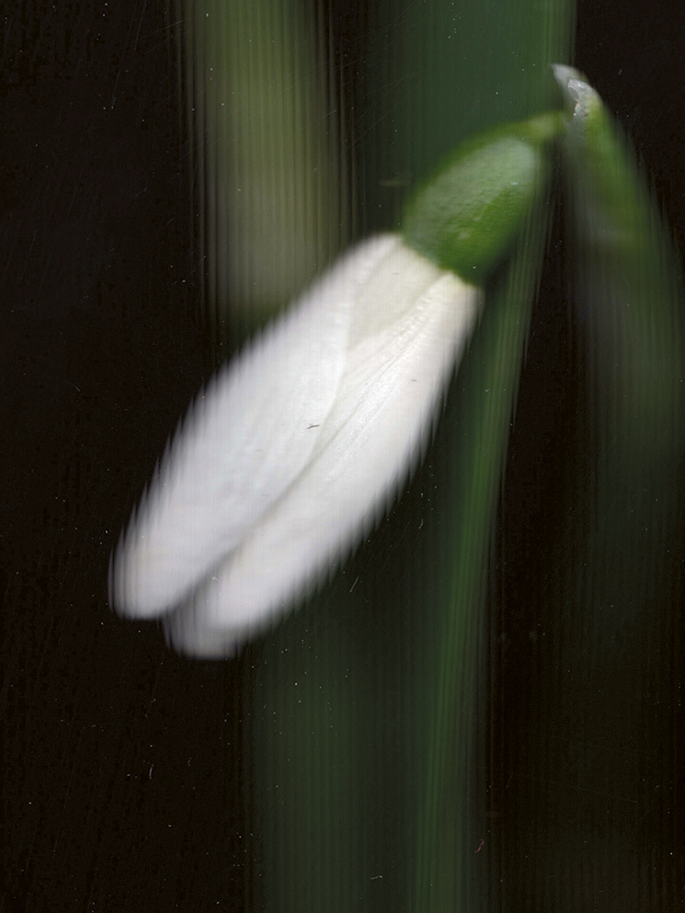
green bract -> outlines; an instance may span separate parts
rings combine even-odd
[[[565,121],[562,114],[547,113],[519,123],[501,126],[467,141],[453,154],[434,179],[418,190],[406,209],[403,225],[403,233],[409,245],[441,267],[451,270],[470,283],[481,285],[506,254],[529,212],[535,198],[545,186],[548,172],[546,145],[559,134]]]
[[[659,479],[669,477],[664,467],[680,460],[680,437],[683,433],[680,391],[682,372],[682,290],[678,260],[665,224],[630,145],[595,90],[577,70],[559,65],[553,69],[571,114],[562,145],[570,215],[570,238],[577,266],[576,297],[584,305],[588,372],[592,380],[596,415],[604,415],[612,430],[607,452],[623,453],[635,463],[630,472],[635,476],[660,459]],[[664,491],[653,503],[672,498]],[[606,472],[608,477],[617,478],[616,468]],[[673,479],[683,471],[679,461]],[[636,492],[643,484],[632,483]]]
[[[581,235],[585,255],[608,269],[607,257],[615,266],[617,276],[635,268],[642,275],[647,262],[654,254],[662,230],[657,227],[660,219],[652,204],[647,186],[628,143],[604,105],[600,96],[587,82],[583,74],[567,66],[555,65],[553,69],[570,114],[562,147],[575,211],[576,231]]]

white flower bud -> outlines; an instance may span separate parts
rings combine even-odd
[[[395,497],[424,448],[445,389],[476,320],[482,292],[410,249],[399,235],[385,235],[368,240],[346,255],[279,319],[217,375],[189,412],[118,548],[113,561],[110,584],[113,604],[121,614],[142,619],[163,615],[169,636],[177,650],[199,656],[224,656],[298,602],[356,547]]]

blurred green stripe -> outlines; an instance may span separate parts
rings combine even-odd
[[[430,911],[487,909],[487,878],[482,877],[490,852],[489,822],[486,817],[486,784],[477,758],[482,755],[483,720],[488,701],[484,651],[485,613],[489,581],[489,565],[510,425],[514,415],[519,377],[547,232],[548,202],[545,197],[538,204],[506,276],[489,291],[484,318],[464,370],[459,374],[458,423],[450,437],[451,477],[448,481],[452,510],[443,532],[450,547],[442,549],[440,576],[442,593],[435,608],[439,630],[438,679],[437,694],[426,711],[432,720],[425,801],[421,823],[415,899],[411,908]]]

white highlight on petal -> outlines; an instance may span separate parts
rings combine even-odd
[[[166,619],[168,635],[177,650],[199,656],[223,656],[297,602],[351,551],[384,511],[420,455],[453,368],[475,323],[481,292],[407,248],[400,236],[386,235],[366,241],[344,257],[278,321],[215,377],[202,398],[195,402],[119,547],[112,568],[111,589],[116,610],[128,616],[151,617],[173,611]]]

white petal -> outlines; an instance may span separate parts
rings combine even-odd
[[[481,294],[449,272],[442,271],[404,245],[399,237],[385,252],[355,299],[346,361],[337,396],[321,427],[307,467],[195,594],[166,621],[168,636],[179,650],[201,656],[226,655],[251,634],[293,605],[355,546],[383,512],[416,461],[427,438],[444,389],[476,319]]]
[[[214,379],[191,409],[150,488],[118,548],[111,574],[112,601],[120,613],[145,618],[171,610],[232,552],[307,466],[338,393],[345,367],[355,300],[358,290],[397,243],[391,235],[368,240],[344,258],[293,307]]]

